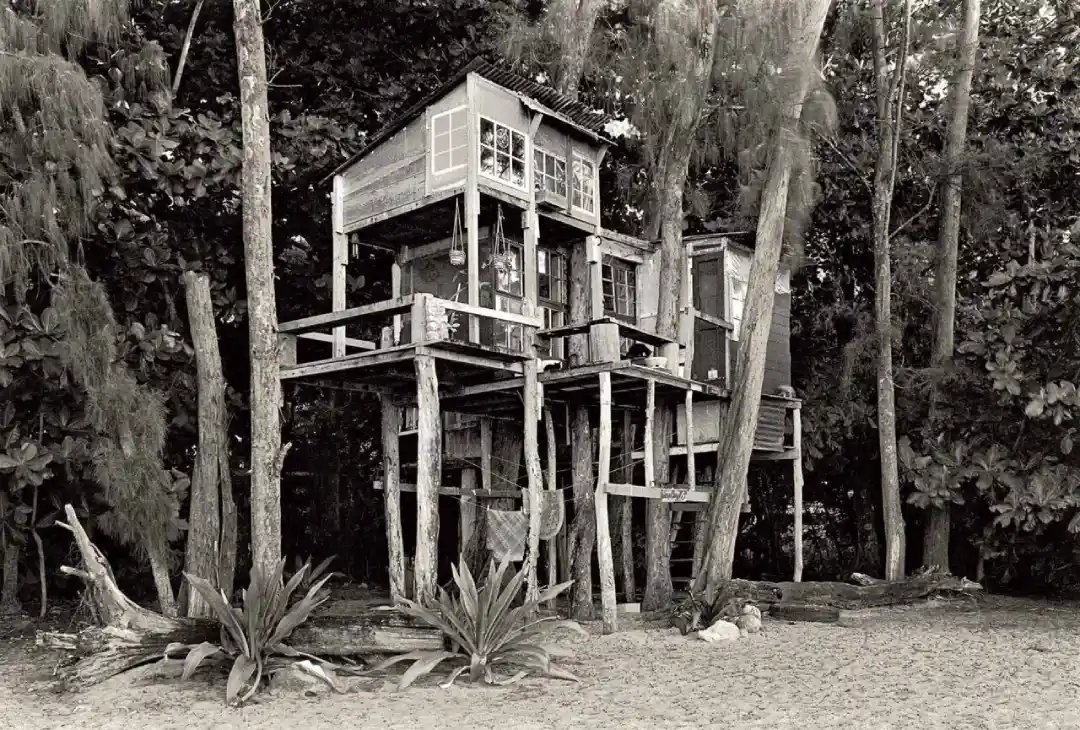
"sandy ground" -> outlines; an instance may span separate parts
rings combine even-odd
[[[11,642],[0,654],[0,728],[159,729],[320,728],[498,728],[502,730],[569,728],[879,728],[1080,728],[1080,605],[988,598],[980,605],[936,604],[845,614],[840,625],[796,624],[766,620],[766,633],[719,646],[689,639],[638,618],[625,621],[621,632],[604,638],[594,625],[588,638],[568,638],[576,655],[563,663],[582,678],[581,683],[529,679],[508,688],[479,688],[464,683],[444,691],[429,681],[400,693],[389,680],[358,682],[348,694],[310,697],[299,691],[276,691],[241,709],[224,708],[222,679],[205,676],[188,682],[140,670],[78,695],[59,697],[45,689],[51,661]]]

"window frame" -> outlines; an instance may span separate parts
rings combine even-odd
[[[725,259],[723,263],[724,279],[723,283],[724,291],[725,320],[732,325],[729,335],[731,341],[740,342],[741,326],[745,314],[746,296],[748,289],[748,281],[730,271],[726,257],[735,255],[729,251],[724,252]],[[734,285],[736,281],[742,285],[742,299],[737,299],[734,295]],[[736,301],[738,301],[738,315],[736,318]]]
[[[540,315],[544,320],[544,329],[560,327],[566,324],[569,308],[569,257],[564,251],[554,248],[541,246],[537,248],[537,274],[538,282],[537,301]],[[561,282],[560,290],[562,298],[540,296],[539,290],[539,280],[540,276],[548,276],[554,282]],[[547,340],[547,353],[551,359],[563,359],[565,349],[563,338],[556,340]],[[547,256],[547,267],[550,271],[552,259],[561,261],[561,276],[554,276],[550,273],[541,275],[541,256]]]
[[[576,150],[572,154],[572,159],[570,168],[571,176],[571,182],[569,188],[569,199],[572,209],[590,216],[595,216],[598,203],[598,188],[596,178],[597,166],[595,160]],[[581,163],[583,171],[586,164],[591,171],[587,179],[590,189],[591,209],[577,205],[574,201],[575,188],[579,180],[586,181],[586,176],[575,174],[575,167]],[[583,203],[585,199],[585,193],[582,189],[581,196]]]
[[[469,119],[468,110],[468,105],[461,105],[446,111],[434,114],[430,118],[429,141],[431,156],[430,170],[433,177],[444,175],[458,171],[468,167],[468,152],[469,142],[468,123]],[[436,135],[436,120],[449,116],[451,125],[445,135],[448,141],[447,153],[452,164],[453,154],[456,149],[465,149],[465,161],[459,165],[452,165],[445,169],[436,169],[436,162],[437,154],[435,144],[436,137],[442,135]],[[464,111],[465,125],[459,129],[464,131],[465,138],[463,144],[457,146],[453,145],[454,128],[452,125],[453,113]]]
[[[603,254],[601,261],[601,298],[604,303],[603,311],[605,316],[613,317],[632,324],[637,324],[639,299],[638,284],[639,280],[638,271],[639,266],[636,262],[609,254]],[[633,311],[629,314],[619,314],[618,309],[619,296],[617,287],[616,270],[620,270],[632,275],[633,279],[632,285],[624,281],[623,285],[632,295],[632,305]],[[603,290],[605,280],[604,269],[611,269],[612,300],[615,305],[614,309],[608,309],[606,301],[607,297]]]
[[[491,271],[492,301],[492,308],[497,311],[514,311],[512,303],[510,309],[504,310],[500,309],[500,299],[517,304],[516,313],[520,314],[524,303],[524,289],[525,247],[523,243],[512,239],[506,239],[506,247],[515,252],[518,264],[518,294],[511,287],[505,288],[500,287],[500,275],[493,267]],[[510,323],[500,320],[493,320],[492,335],[492,345],[512,351],[524,351],[524,329],[522,325]],[[515,336],[520,346],[517,350],[512,346]]]
[[[566,158],[534,144],[532,152],[533,176],[533,189],[537,192],[545,192],[560,197],[565,201],[568,197],[571,185],[568,174],[568,164]],[[546,157],[554,160],[556,164],[556,176],[551,176],[546,173],[546,164],[538,169],[536,164],[538,155],[542,156],[543,160],[546,163]],[[547,180],[558,181],[557,172],[557,167],[561,162],[563,169],[562,192],[547,189]],[[541,177],[540,181],[541,185],[537,188],[537,173]]]
[[[532,172],[531,165],[531,148],[528,134],[482,114],[478,114],[477,155],[477,171],[480,176],[523,192],[529,192]],[[496,175],[499,153],[497,137],[499,127],[507,130],[510,134],[510,150],[505,153],[510,161],[510,179],[503,179]],[[486,145],[483,140],[482,129],[485,120],[493,125],[493,134],[495,138],[492,145]],[[493,172],[486,172],[482,166],[483,151],[485,147],[491,150],[493,157]],[[523,167],[522,185],[518,185],[513,180],[513,160],[521,160]],[[513,155],[513,135],[517,135],[523,139],[523,157],[518,158]]]

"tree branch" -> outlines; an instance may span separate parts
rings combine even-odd
[[[890,240],[894,238],[908,226],[923,215],[932,206],[938,185],[934,184],[930,189],[927,201],[919,210],[899,225],[889,236]]]
[[[195,27],[205,0],[197,0],[196,4],[194,8],[187,28],[171,90],[173,99],[177,96],[186,64]]]

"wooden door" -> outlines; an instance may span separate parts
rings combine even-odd
[[[693,362],[691,368],[691,377],[695,380],[726,384],[727,360],[727,338],[725,328],[695,317]],[[695,310],[722,320],[726,316],[724,253],[720,251],[693,258],[693,302]]]

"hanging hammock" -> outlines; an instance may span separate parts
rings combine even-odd
[[[455,197],[455,215],[449,255],[450,263],[454,266],[460,267],[466,263],[466,254],[463,240],[460,210],[460,201]]]

